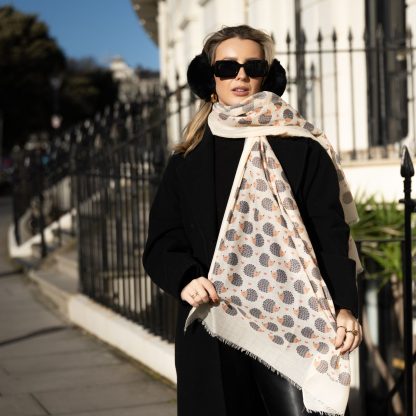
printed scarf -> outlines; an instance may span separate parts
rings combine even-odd
[[[269,368],[284,377],[302,391],[304,405],[307,411],[331,415],[344,415],[348,400],[351,379],[349,353],[340,354],[334,345],[336,336],[336,315],[333,301],[320,272],[315,254],[292,191],[278,158],[269,145],[266,135],[295,136],[309,137],[319,142],[331,157],[338,175],[341,202],[346,222],[350,224],[358,221],[357,209],[336,153],[323,132],[304,118],[278,95],[267,91],[262,91],[247,98],[237,105],[227,106],[215,103],[207,121],[214,135],[230,138],[246,138],[222,221],[215,250],[207,277],[213,283],[220,298],[219,304],[206,303],[192,308],[185,323],[185,330],[196,319],[200,320],[209,334],[257,359]],[[362,268],[353,239],[349,238],[349,257],[356,261],[356,273],[362,272]]]

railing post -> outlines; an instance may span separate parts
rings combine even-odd
[[[404,198],[398,202],[405,204],[404,241],[404,259],[402,259],[403,269],[403,291],[404,335],[404,358],[405,364],[404,375],[405,409],[405,416],[412,416],[413,402],[413,380],[412,376],[413,370],[413,352],[412,343],[413,339],[412,322],[413,317],[412,308],[412,268],[411,247],[412,243],[411,236],[411,214],[415,212],[416,204],[416,200],[411,198],[411,179],[414,175],[414,171],[413,164],[406,146],[403,146],[402,150],[401,171],[401,176],[404,177]]]
[[[36,181],[37,194],[38,202],[38,222],[39,230],[41,241],[41,257],[45,258],[47,254],[47,250],[44,230],[45,230],[44,205],[44,197],[43,193],[44,189],[44,170],[42,150],[41,148],[37,148],[35,152],[35,168],[38,173]]]

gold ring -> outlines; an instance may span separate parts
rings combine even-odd
[[[357,336],[359,332],[358,330],[354,329],[350,330],[346,330],[346,332],[350,332],[354,335],[352,336]]]
[[[347,331],[345,332],[348,332],[346,327],[342,325],[338,326],[337,325],[337,329],[342,327],[343,328]]]
[[[198,292],[194,292],[196,293],[189,295],[193,298],[198,295]]]

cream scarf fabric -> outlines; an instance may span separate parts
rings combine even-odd
[[[213,283],[220,298],[220,303],[216,305],[207,303],[192,308],[185,323],[185,330],[197,318],[211,335],[259,360],[270,369],[279,373],[302,391],[304,404],[308,412],[313,411],[331,415],[344,415],[348,399],[351,379],[349,353],[342,355],[335,349],[336,325],[334,304],[318,266],[315,254],[291,189],[280,163],[267,141],[266,135],[303,136],[317,140],[329,154],[338,174],[341,201],[347,224],[358,221],[357,211],[349,188],[334,150],[323,132],[304,119],[295,109],[274,93],[263,91],[249,97],[236,106],[225,106],[215,103],[207,121],[214,135],[231,138],[246,137],[242,154],[237,169],[221,225],[213,257],[207,277]],[[358,273],[362,270],[354,241],[349,239],[349,256],[356,261]]]

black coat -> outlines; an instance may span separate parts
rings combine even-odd
[[[214,173],[214,137],[207,125],[201,143],[184,158],[182,153],[170,156],[161,181],[150,210],[148,236],[142,259],[145,270],[156,284],[178,300],[178,315],[175,345],[175,361],[177,376],[178,416],[226,416],[221,380],[221,369],[218,352],[217,339],[210,336],[199,321],[194,321],[184,334],[184,322],[192,306],[180,299],[180,293],[184,286],[196,277],[207,275],[216,245],[217,233]],[[355,262],[348,258],[349,227],[345,222],[339,198],[339,188],[336,171],[330,157],[317,141],[304,137],[288,138],[268,136],[268,140],[279,160],[290,184],[316,254],[321,273],[334,300],[335,306],[349,308],[357,318],[358,314],[357,290],[355,280]],[[258,397],[253,403],[259,415],[266,414],[262,408],[261,402]]]

